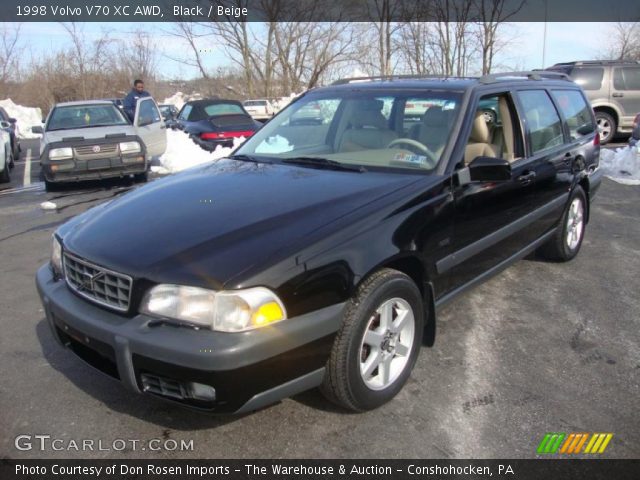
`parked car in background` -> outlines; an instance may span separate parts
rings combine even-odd
[[[219,145],[232,147],[234,138],[249,137],[263,125],[251,117],[240,102],[234,100],[216,99],[203,99],[186,102],[179,113],[175,122],[171,124],[172,128],[178,128],[188,133],[193,140],[205,150],[213,150]]]
[[[265,120],[271,118],[275,113],[275,108],[269,100],[263,99],[258,99],[254,100],[249,100],[242,102],[245,109],[254,119],[259,120]]]
[[[14,166],[14,160],[11,141],[10,130],[11,124],[3,120],[0,120],[0,183],[6,183],[10,182],[10,171]]]
[[[617,133],[631,133],[633,120],[636,114],[640,109],[640,63],[624,61],[578,61],[555,64],[545,70],[566,73],[579,85],[583,88],[595,112],[596,118],[600,133],[601,144],[609,143]]]
[[[372,410],[393,398],[408,380],[421,349],[434,341],[437,308],[537,249],[555,261],[569,261],[578,254],[590,216],[590,203],[600,186],[599,141],[594,115],[581,89],[564,75],[518,73],[470,79],[418,79],[376,78],[351,84],[348,80],[306,92],[240,146],[231,157],[197,167],[129,193],[71,219],[53,234],[51,260],[38,270],[36,282],[48,323],[58,342],[101,371],[123,382],[128,388],[205,411],[245,413],[320,385],[327,398],[352,411]],[[557,306],[552,285],[535,278],[542,316]],[[418,126],[404,117],[407,102],[431,103]],[[321,125],[291,122],[300,111],[318,107],[322,113]],[[496,121],[489,127],[482,110],[484,100],[498,105]]]
[[[137,181],[146,181],[150,160],[164,153],[167,143],[165,127],[155,101],[150,97],[138,100],[133,125],[122,110],[109,100],[78,101],[57,104],[50,112],[43,126],[32,127],[32,132],[42,134],[40,160],[47,190],[53,190],[57,183],[134,175]]]
[[[2,107],[0,107],[0,121],[7,122],[8,126],[4,127],[3,129],[9,132],[10,136],[11,148],[14,159],[19,159],[21,148],[20,141],[17,134],[17,119],[9,116],[8,112]]]
[[[324,119],[320,103],[315,102],[311,102],[301,106],[290,116],[289,122],[293,125],[319,125],[323,123]]]
[[[171,104],[160,104],[158,106],[163,119],[167,122],[168,121],[175,120],[179,112],[175,105]]]

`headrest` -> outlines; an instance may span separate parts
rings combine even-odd
[[[474,143],[490,143],[490,133],[484,116],[482,112],[478,111],[475,116],[470,137],[470,141]]]
[[[375,100],[356,100],[352,105],[351,123],[354,128],[361,128],[364,126],[371,126],[380,129],[384,129],[388,128],[387,120],[381,112],[384,105],[383,101],[373,99]]]
[[[449,119],[449,115],[447,111],[443,111],[442,107],[436,106],[428,108],[422,117],[422,125],[426,127],[435,128],[441,127],[446,127]]]

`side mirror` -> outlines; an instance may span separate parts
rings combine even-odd
[[[7,129],[11,128],[11,123],[7,121],[0,121],[0,128],[3,129]]]
[[[483,181],[487,182],[504,181],[510,180],[512,177],[511,164],[506,160],[492,157],[480,156],[474,159],[468,166],[458,171],[459,184],[463,185],[475,181]]]
[[[17,123],[17,119],[12,117],[13,118],[9,118],[8,121],[9,123],[13,124]]]
[[[37,134],[43,134],[44,132],[43,127],[41,126],[33,126],[31,129],[32,133]]]

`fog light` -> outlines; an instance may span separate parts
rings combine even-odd
[[[207,401],[215,401],[216,397],[216,393],[214,388],[208,385],[192,382],[189,385],[189,389],[191,398],[198,400]]]

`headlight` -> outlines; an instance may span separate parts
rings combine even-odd
[[[286,312],[283,304],[275,294],[266,288],[259,287],[235,291],[216,291],[195,287],[163,284],[152,288],[144,297],[140,311],[149,315],[179,320],[218,331],[229,332],[237,332],[250,330],[272,324],[286,319]]]
[[[73,152],[72,148],[68,147],[62,148],[54,148],[49,151],[49,160],[60,160],[73,158]]]
[[[134,141],[130,141],[128,142],[122,142],[119,144],[120,152],[124,154],[128,154],[137,153],[141,152],[141,146],[139,142]]]
[[[62,249],[61,245],[59,241],[54,234],[52,237],[52,242],[51,265],[54,271],[57,276],[61,277],[63,276],[62,257]]]

